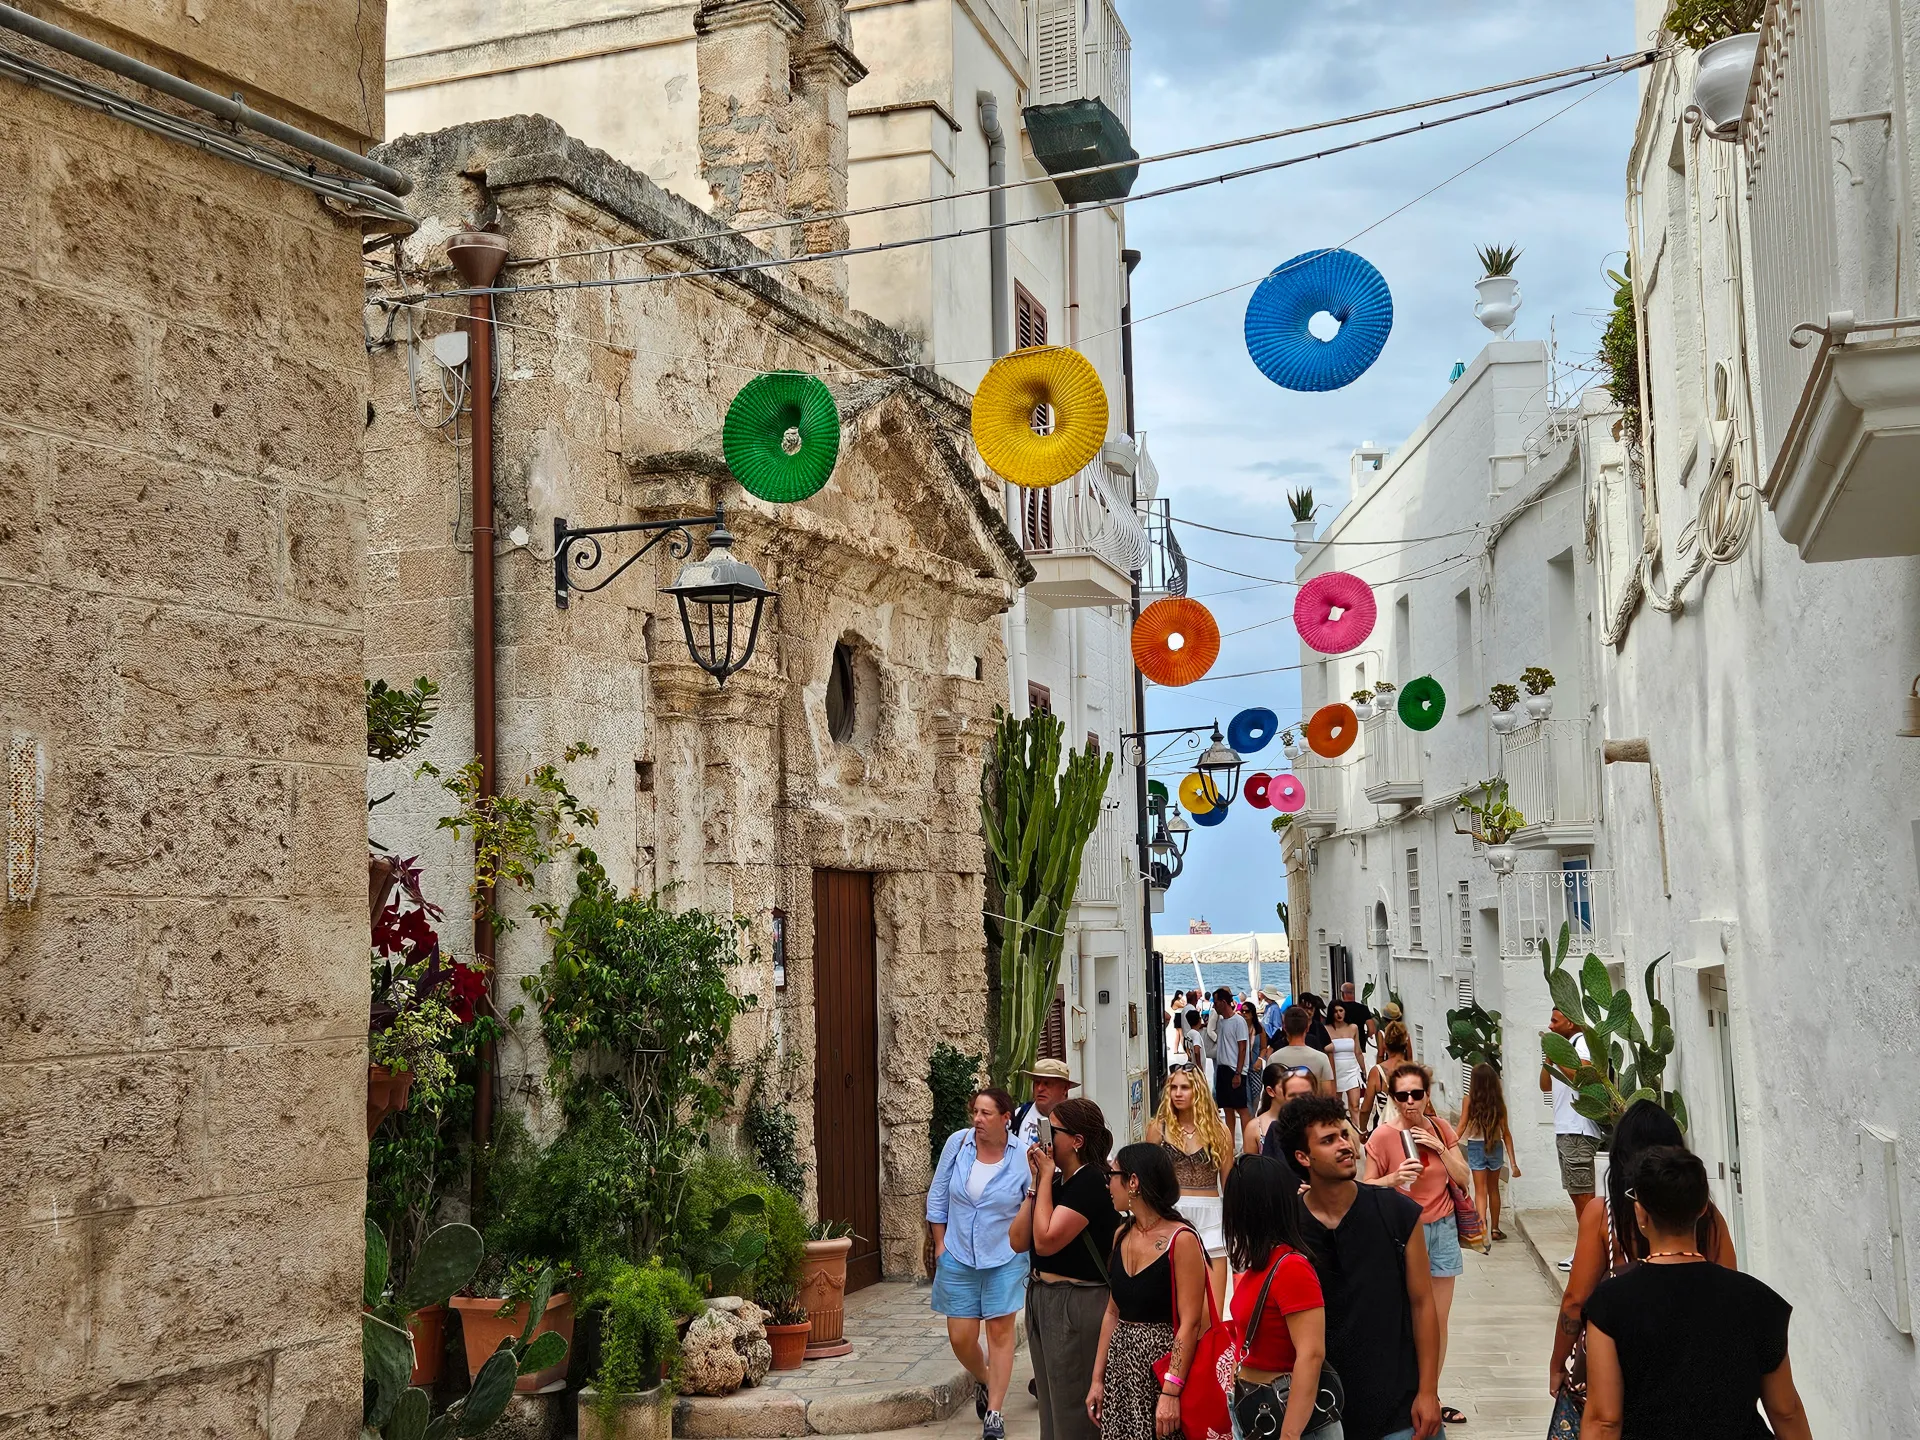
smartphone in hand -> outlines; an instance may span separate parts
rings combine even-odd
[[[1047,1117],[1043,1116],[1038,1119],[1037,1130],[1037,1143],[1042,1146],[1050,1148],[1053,1142],[1053,1126],[1051,1120]]]

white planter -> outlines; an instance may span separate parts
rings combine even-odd
[[[1511,873],[1515,867],[1517,856],[1517,849],[1509,844],[1487,846],[1486,853],[1489,863],[1494,873],[1500,875]]]
[[[1521,717],[1515,710],[1492,710],[1490,722],[1495,733],[1504,735],[1510,733],[1517,728]]]
[[[1484,276],[1475,286],[1480,298],[1475,307],[1475,316],[1484,326],[1497,335],[1503,333],[1513,325],[1523,300],[1517,279],[1509,276]]]
[[[1522,702],[1529,719],[1537,721],[1550,717],[1553,703],[1551,691],[1538,695],[1527,695]]]
[[[1309,544],[1314,540],[1316,522],[1311,518],[1304,520],[1296,520],[1292,522],[1292,533],[1296,544]]]
[[[1756,31],[1716,41],[1699,52],[1693,98],[1701,113],[1710,134],[1717,138],[1729,140],[1736,138],[1745,106],[1760,37]]]
[[[1369,720],[1374,715],[1374,705],[1369,702],[1351,702],[1358,720],[1363,722]]]

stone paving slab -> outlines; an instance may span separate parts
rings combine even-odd
[[[681,1397],[676,1404],[673,1433],[688,1440],[726,1440],[730,1437],[770,1440],[814,1434],[851,1435],[907,1429],[942,1421],[960,1412],[977,1427],[972,1414],[973,1382],[950,1350],[943,1318],[930,1311],[930,1285],[914,1281],[885,1281],[847,1297],[844,1333],[854,1346],[850,1355],[809,1361],[796,1371],[770,1372],[763,1384],[727,1397]]]
[[[1550,1210],[1531,1210],[1514,1214],[1514,1221],[1541,1270],[1559,1293],[1564,1293],[1569,1278],[1568,1272],[1558,1269],[1558,1261],[1573,1254],[1577,1238],[1577,1228],[1571,1204]]]

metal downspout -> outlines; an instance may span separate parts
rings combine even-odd
[[[493,459],[494,332],[491,295],[470,295],[470,391],[472,398],[472,503],[473,743],[481,765],[480,794],[484,801],[497,793],[497,743],[495,663]],[[495,282],[509,254],[503,237],[484,231],[465,231],[448,243],[448,258],[468,288],[489,287]],[[480,1151],[490,1142],[494,1116],[495,1051],[490,1040],[477,1053],[473,1134],[476,1151],[470,1179],[470,1199],[477,1214],[483,1201]],[[495,932],[490,918],[493,895],[482,895],[474,928],[475,957],[486,973],[489,1005],[493,1003],[495,978]]]
[[[996,188],[988,195],[989,225],[991,344],[995,359],[1013,349],[1010,270],[1008,252],[1006,191]],[[1025,590],[1019,586],[1003,619],[1003,637],[1008,659],[1009,713],[1019,719],[1028,714],[1028,680]],[[1006,181],[1006,138],[998,119],[996,95],[983,89],[975,95],[981,128],[988,145],[988,183],[995,188]],[[1014,486],[1003,483],[1003,506],[1008,525],[1019,537],[1022,523],[1022,505]]]

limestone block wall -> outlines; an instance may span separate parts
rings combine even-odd
[[[0,274],[0,729],[44,747],[46,776],[38,893],[30,907],[0,910],[0,1272],[18,1303],[0,1321],[0,1433],[347,1437],[357,1432],[366,1003],[361,619],[365,386],[359,319],[361,232],[302,191],[8,81],[0,111],[0,196],[11,226]],[[297,35],[264,0],[218,6],[34,5],[47,18],[352,146],[380,131],[381,0],[322,0],[303,6]],[[104,84],[82,63],[39,50],[35,58]]]

